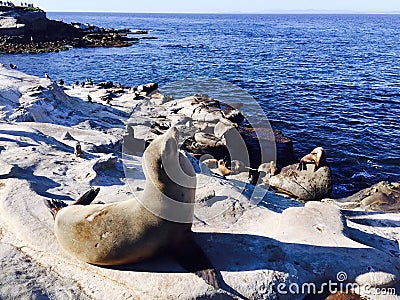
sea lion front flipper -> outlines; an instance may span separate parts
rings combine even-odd
[[[73,205],[89,205],[95,199],[98,194],[100,190],[100,188],[97,188],[95,189],[92,188],[84,194],[73,203]]]
[[[215,269],[211,268],[213,269],[209,269],[197,271],[194,273],[205,281],[206,283],[212,286],[216,289],[220,289],[220,283]]]
[[[301,162],[300,162],[297,169],[298,171],[302,171],[303,169],[303,164],[305,163]]]
[[[194,273],[200,277],[204,280],[210,285],[218,289],[220,288],[220,282],[216,271],[207,257],[199,245],[195,242],[191,236],[186,238],[184,242],[180,244],[173,249],[173,254],[183,268],[190,272]]]

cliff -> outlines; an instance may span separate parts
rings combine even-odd
[[[87,26],[80,26],[79,23],[69,24],[59,21],[47,19],[45,12],[38,8],[0,6],[0,53],[31,53],[50,52],[63,50],[67,50],[70,46],[77,47],[83,47],[104,46],[108,47],[119,46],[130,46],[139,39],[135,38],[130,38],[124,33],[117,30],[105,29],[94,26],[91,27],[97,29],[93,31],[87,30]]]

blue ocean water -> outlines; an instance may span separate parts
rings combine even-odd
[[[46,71],[53,78],[62,78],[69,83],[90,77],[95,81],[110,80],[132,86],[147,82],[154,81],[162,85],[186,78],[213,77],[228,81],[246,90],[257,100],[274,128],[279,129],[292,138],[297,156],[303,156],[316,146],[322,146],[327,150],[329,163],[334,171],[334,197],[345,196],[382,180],[400,181],[400,39],[398,33],[400,26],[400,15],[225,15],[157,14],[69,13],[48,13],[48,17],[68,22],[75,21],[92,23],[104,27],[143,29],[151,29],[150,36],[157,36],[158,40],[143,40],[129,48],[74,49],[66,52],[34,55],[0,55],[0,63],[18,65],[19,70],[42,77]]]

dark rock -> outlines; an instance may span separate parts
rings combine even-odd
[[[293,147],[293,143],[291,139],[287,137],[279,130],[273,130],[273,131],[275,138],[276,145],[277,159],[277,164],[278,168],[281,168],[297,162],[296,156],[295,156]]]
[[[104,31],[104,29],[94,25],[86,23],[87,24],[83,24],[78,22],[72,22],[71,25],[77,29],[83,32],[88,33],[103,33]]]
[[[336,292],[329,295],[325,300],[366,300],[367,298],[361,296],[352,291],[348,291],[350,292]]]
[[[149,83],[147,84],[138,86],[137,88],[137,92],[142,93],[146,93],[146,95],[143,94],[143,96],[146,96],[152,93],[158,89],[158,83]]]
[[[307,165],[307,170],[299,171],[298,168],[298,164],[294,164],[283,168],[279,174],[270,178],[269,184],[275,188],[296,198],[304,200],[320,200],[324,198],[329,197],[332,191],[332,181],[330,168],[326,165],[315,170],[315,165]]]
[[[129,32],[132,34],[148,34],[148,30],[133,30]]]
[[[55,52],[67,50],[73,47],[124,47],[129,46],[139,41],[139,39],[128,37],[125,33],[121,33],[117,30],[109,29],[104,29],[91,25],[81,24],[77,23],[69,24],[59,21],[47,19],[46,14],[43,10],[37,8],[21,7],[6,7],[2,6],[0,9],[0,52],[7,53],[32,53]]]
[[[62,137],[62,141],[63,140],[75,141],[75,140],[72,136],[67,130],[63,135]]]
[[[114,87],[114,86],[113,82],[109,81],[107,82],[102,82],[98,84],[99,86],[105,89],[109,89]]]
[[[295,163],[297,161],[294,154],[293,145],[292,141],[287,137],[283,135],[281,131],[264,128],[254,128],[250,126],[239,126],[238,129],[248,148],[249,154],[252,160],[251,167],[256,169],[262,163],[268,162],[276,160],[277,167],[280,169],[285,166]],[[276,158],[274,152],[276,147]]]

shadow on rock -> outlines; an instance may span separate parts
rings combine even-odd
[[[39,195],[44,197],[56,199],[66,201],[70,201],[75,200],[68,196],[54,194],[47,191],[53,188],[60,187],[60,184],[44,176],[40,176],[34,175],[34,167],[29,167],[24,169],[17,166],[14,166],[11,173],[7,175],[1,176],[0,175],[0,179],[15,178],[22,179],[28,181],[32,189]]]
[[[272,238],[262,236],[246,234],[216,233],[194,233],[194,237],[211,261],[217,271],[236,272],[241,272],[261,270],[272,270],[280,272],[290,272],[291,268],[296,268],[300,280],[322,283],[328,280],[336,280],[336,275],[340,272],[346,272],[349,282],[354,282],[356,277],[372,271],[399,274],[400,270],[396,265],[397,258],[386,254],[379,250],[369,248],[337,247],[330,247],[293,243],[284,243]],[[186,271],[182,268],[171,258],[167,256],[161,256],[156,259],[149,260],[145,262],[129,265],[125,265],[111,268],[123,271],[152,272],[163,273],[181,273]]]

